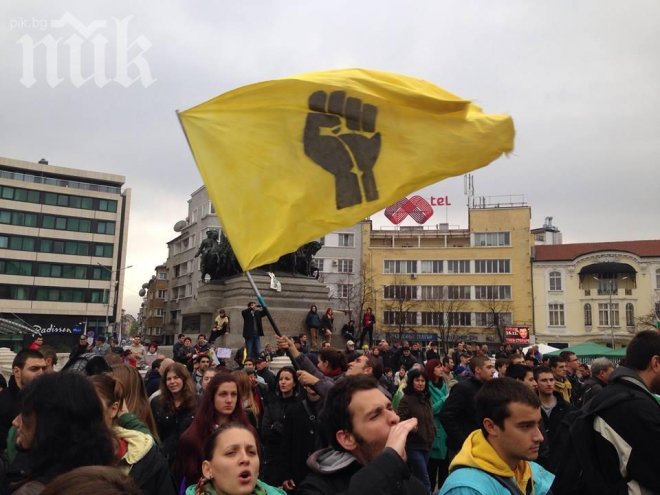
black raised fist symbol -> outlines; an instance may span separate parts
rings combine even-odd
[[[362,203],[362,191],[367,201],[378,200],[378,193],[373,172],[373,168],[380,152],[381,136],[375,129],[377,109],[374,105],[364,104],[360,99],[346,96],[345,91],[336,91],[329,94],[323,91],[318,91],[309,96],[309,108],[303,137],[305,153],[316,163],[335,176],[337,210]],[[359,173],[362,181],[357,181]]]

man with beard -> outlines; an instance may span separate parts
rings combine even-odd
[[[320,419],[331,447],[314,452],[307,462],[313,472],[303,480],[296,492],[300,495],[312,495],[359,494],[375,493],[379,495],[429,495],[421,482],[412,476],[406,462],[405,446],[408,435],[417,425],[416,417],[402,422],[392,409],[390,401],[379,389],[375,378],[363,374],[342,379],[329,391]]]

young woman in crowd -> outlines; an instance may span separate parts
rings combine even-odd
[[[237,381],[239,395],[242,401],[242,406],[251,424],[258,430],[263,417],[263,408],[261,402],[253,392],[252,380],[251,380],[246,372],[241,370],[237,370],[232,373],[235,377]]]
[[[277,387],[275,394],[265,409],[261,432],[264,450],[262,476],[266,482],[275,486],[280,486],[284,480],[288,479],[290,474],[284,472],[286,464],[285,458],[286,454],[283,449],[284,418],[289,408],[297,402],[299,392],[296,372],[293,368],[288,366],[280,369],[276,376]]]
[[[312,349],[318,350],[318,333],[321,326],[321,319],[318,313],[316,305],[312,305],[306,317],[306,327],[310,335],[312,348]]]
[[[156,424],[148,399],[144,382],[137,369],[123,364],[112,365],[112,375],[122,385],[124,402],[128,411],[133,414],[143,423],[147,426],[152,437],[158,442],[160,441]]]
[[[228,423],[221,426],[206,439],[203,451],[203,461],[201,465],[202,477],[197,484],[189,486],[185,495],[285,495],[284,491],[266,484],[258,479],[260,464],[260,451],[257,436],[255,432],[241,423]]]
[[[427,380],[431,403],[433,416],[433,422],[435,426],[435,434],[427,466],[431,489],[433,490],[436,486],[441,487],[448,475],[449,459],[446,443],[446,433],[440,421],[440,413],[449,393],[447,381],[447,376],[451,367],[447,359],[446,364],[437,359],[431,359],[427,361],[424,374]]]
[[[327,308],[326,312],[321,319],[321,330],[324,343],[325,342],[331,342],[331,339],[334,328],[334,321],[333,312],[332,308]]]
[[[427,492],[431,494],[431,489],[427,466],[431,449],[435,438],[435,429],[432,408],[428,388],[428,383],[422,371],[413,367],[408,373],[407,381],[403,397],[399,403],[397,413],[402,420],[417,418],[418,422],[417,430],[412,432],[408,436],[406,444],[406,452],[411,471],[427,488]]]
[[[242,398],[239,393],[237,379],[231,373],[218,373],[211,381],[203,395],[195,418],[190,426],[181,436],[177,453],[177,461],[173,470],[177,486],[186,486],[198,480],[201,475],[201,468],[204,453],[202,449],[205,442],[219,426],[230,423],[239,423],[253,429],[242,407]]]
[[[16,443],[20,450],[19,454],[8,467],[7,472],[21,475],[10,480],[9,492],[18,495],[32,495],[41,493],[45,485],[57,476],[80,466],[93,465],[112,465],[115,461],[113,434],[105,424],[102,406],[90,381],[83,374],[72,372],[46,374],[30,382],[22,391],[22,406],[19,414],[12,422],[17,431]]]
[[[190,425],[194,417],[197,404],[194,383],[190,374],[184,365],[177,363],[173,363],[164,370],[160,388],[161,394],[151,401],[151,407],[161,441],[161,447],[170,467],[174,464],[176,451],[180,436]]]
[[[120,468],[128,473],[145,495],[176,495],[176,488],[167,463],[154,439],[150,434],[148,428],[131,414],[126,414],[122,416],[133,416],[120,422],[119,416],[124,407],[123,387],[119,381],[107,374],[90,377],[103,407],[104,418],[106,426],[112,430],[115,435],[114,449],[117,463]]]

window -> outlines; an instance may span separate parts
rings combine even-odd
[[[4,260],[0,262],[0,273],[8,275],[32,276],[32,263],[23,261],[13,260]]]
[[[9,244],[9,236],[4,235],[0,235],[0,247],[1,249],[5,249],[8,248]]]
[[[660,289],[660,268],[658,268],[657,270],[656,268],[656,272],[655,276],[656,280],[656,288],[659,289]]]
[[[338,246],[341,247],[353,247],[354,245],[354,234],[350,233],[342,233],[338,234]]]
[[[0,210],[0,223],[15,225],[20,226],[33,227],[37,227],[37,215],[34,213],[16,211],[6,210]]]
[[[447,286],[447,299],[463,299],[467,300],[471,299],[470,286]]]
[[[97,224],[96,233],[102,234],[113,235],[114,235],[115,231],[115,222],[107,221],[109,222],[99,221]]]
[[[443,273],[443,260],[421,260],[421,273]]]
[[[453,326],[471,326],[471,312],[448,312],[448,318],[449,324]]]
[[[417,273],[417,262],[413,260],[384,260],[384,274],[404,274]]]
[[[584,305],[584,322],[585,326],[591,327],[592,325],[592,309],[591,304],[588,303]]]
[[[475,260],[475,273],[511,273],[510,263],[510,259],[484,259],[480,260]]]
[[[338,262],[338,267],[337,271],[340,273],[353,273],[353,260],[351,259],[339,259]]]
[[[338,284],[337,287],[337,297],[343,299],[347,299],[351,296],[353,284]]]
[[[619,326],[619,312],[618,303],[612,303],[611,305],[608,303],[599,303],[598,307],[599,311],[599,326]]]
[[[613,273],[602,273],[598,275],[598,295],[617,295],[618,293],[617,274]]]
[[[166,280],[167,278],[167,273],[165,272],[158,272],[157,277],[160,280]]]
[[[157,293],[157,298],[160,299],[165,299],[167,291],[165,290],[158,290]]]
[[[426,300],[439,300],[444,299],[444,286],[421,286],[421,299]]]
[[[627,303],[626,306],[626,326],[629,327],[633,327],[635,326],[634,321],[634,307],[632,303]]]
[[[565,326],[564,311],[564,304],[558,303],[553,304],[549,304],[549,326]]]
[[[448,273],[470,273],[470,260],[448,260]]]
[[[112,257],[113,255],[113,246],[110,244],[95,244],[94,249],[94,256],[101,257]]]
[[[416,299],[417,297],[417,286],[403,285],[391,285],[384,287],[384,298],[387,299],[405,299],[403,300]]]
[[[486,300],[490,300],[511,299],[511,286],[505,285],[500,286],[475,286],[475,299]]]
[[[117,210],[117,202],[114,200],[110,200],[100,199],[99,201],[99,205],[98,209],[101,211],[116,212]]]
[[[513,320],[511,312],[505,312],[495,313],[491,311],[489,312],[475,312],[475,326],[480,327],[485,327],[490,328],[500,326],[500,327],[511,324]]]
[[[426,326],[436,326],[441,327],[444,323],[444,312],[421,312],[421,325]]]
[[[384,311],[384,324],[389,325],[397,325],[401,324],[410,325],[417,325],[417,313],[413,311]]]
[[[5,186],[6,187],[2,187],[1,191],[0,198],[5,199],[13,200],[14,198],[14,188]]]
[[[164,316],[164,310],[160,308],[156,308],[154,311],[154,315],[158,317],[160,317]]]
[[[553,271],[549,273],[549,291],[562,291],[562,286],[561,273],[558,271]]]
[[[510,232],[495,232],[493,233],[474,233],[474,246],[510,246]]]

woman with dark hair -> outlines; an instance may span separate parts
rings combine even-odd
[[[186,367],[179,363],[173,363],[166,368],[163,373],[164,380],[161,380],[160,388],[161,394],[152,400],[151,407],[161,441],[161,447],[164,455],[170,466],[174,464],[176,451],[180,436],[190,425],[194,417],[197,404],[194,382]]]
[[[431,494],[431,488],[427,468],[430,453],[435,437],[435,428],[427,381],[422,371],[413,367],[408,373],[406,386],[404,390],[404,395],[398,406],[397,413],[402,421],[411,418],[417,418],[418,422],[417,430],[412,432],[408,436],[406,444],[406,452],[411,471],[424,485]]]
[[[321,325],[321,319],[318,313],[316,305],[312,305],[306,317],[305,321],[307,330],[310,334],[311,344],[313,349],[316,350],[318,349],[318,332]]]
[[[250,424],[242,406],[242,398],[238,391],[238,384],[236,378],[229,373],[219,373],[213,377],[202,397],[200,405],[194,420],[190,426],[181,436],[177,452],[176,461],[173,471],[178,486],[185,486],[199,479],[203,456],[202,447],[206,441],[219,426],[229,423],[239,423],[255,430]]]
[[[124,402],[128,411],[133,414],[143,423],[147,426],[152,437],[158,442],[160,440],[154,417],[148,401],[145,384],[137,369],[124,364],[116,364],[112,366],[112,374],[115,379],[121,383],[123,390],[123,396]]]
[[[93,386],[85,376],[79,373],[65,372],[47,374],[30,382],[22,392],[22,405],[20,413],[11,424],[17,429],[16,444],[22,451],[27,451],[24,458],[27,477],[10,485],[10,492],[16,495],[28,495],[40,493],[45,485],[58,475],[80,466],[93,465],[110,465],[114,463],[113,434],[105,424],[102,406]]]
[[[333,312],[332,308],[327,308],[326,312],[321,319],[321,329],[323,341],[330,343],[332,335],[334,328],[334,321]]]
[[[448,374],[449,363],[445,364],[437,359],[431,359],[427,361],[424,374],[427,380],[431,403],[433,416],[433,422],[435,426],[435,434],[428,461],[427,468],[431,489],[442,486],[448,475],[449,461],[450,461],[447,450],[446,439],[447,435],[440,420],[440,413],[449,393],[447,372]]]
[[[146,426],[133,415],[129,413],[120,415],[125,405],[123,388],[120,382],[108,374],[90,377],[103,407],[105,423],[115,434],[114,443],[116,460],[120,469],[126,470],[145,495],[176,495],[176,488],[168,467],[167,463],[154,439]]]
[[[206,439],[203,450],[203,461],[200,466],[203,476],[196,485],[190,485],[186,491],[186,495],[285,495],[285,491],[266,484],[258,479],[260,466],[260,450],[256,432],[243,424],[233,422],[222,425]]]
[[[78,495],[83,494],[106,495],[143,495],[143,492],[137,487],[132,479],[124,474],[118,469],[114,467],[100,466],[84,466],[60,475],[46,486],[41,495]]]
[[[362,332],[360,338],[360,348],[364,343],[365,337],[368,336],[368,344],[370,348],[374,346],[373,339],[373,334],[374,326],[376,321],[375,316],[372,311],[372,308],[368,307],[365,312],[363,316],[362,323]]]
[[[276,486],[281,486],[284,481],[290,478],[290,474],[285,472],[286,459],[283,447],[284,420],[288,409],[298,401],[298,382],[296,372],[292,367],[287,366],[280,369],[276,376],[277,387],[274,395],[265,410],[261,432],[264,450],[262,476],[267,483]]]

